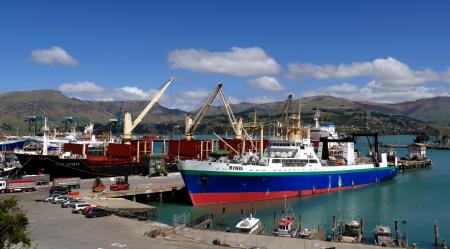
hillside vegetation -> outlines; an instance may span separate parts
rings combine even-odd
[[[357,129],[369,128],[383,133],[394,134],[416,133],[427,130],[434,132],[441,130],[447,131],[450,123],[450,97],[438,97],[393,104],[355,101],[329,96],[316,96],[301,98],[301,110],[304,123],[313,124],[313,115],[317,107],[321,110],[321,122],[331,122],[336,124],[340,130],[349,131]],[[70,98],[55,90],[38,90],[34,91],[12,92],[0,95],[0,127],[4,130],[20,128],[22,131],[28,129],[27,116],[35,116],[48,117],[50,125],[54,127],[63,126],[62,122],[66,116],[74,117],[81,126],[90,122],[105,124],[112,118],[120,118],[120,113],[130,111],[135,118],[143,110],[147,103],[146,101],[86,101],[74,98]],[[182,110],[172,109],[156,104],[150,112],[144,119],[139,129],[142,132],[166,133],[168,130],[182,132],[186,113]],[[255,110],[259,120],[267,124],[272,123],[280,114],[285,103],[281,101],[261,104],[241,103],[232,106],[237,116],[241,116],[247,121],[253,120]],[[230,130],[224,108],[213,106],[208,112],[198,131],[203,132],[213,129],[219,131]],[[295,100],[292,105],[291,112],[298,112],[299,101]]]

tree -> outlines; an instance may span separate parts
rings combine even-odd
[[[421,133],[420,135],[416,136],[415,140],[414,138],[414,143],[424,143],[428,141],[429,141],[430,137],[425,133]]]
[[[25,246],[27,247],[31,246],[31,239],[27,231],[27,227],[29,223],[28,219],[23,211],[18,207],[18,203],[15,197],[10,197],[12,198],[0,199],[0,249],[4,249],[15,248],[17,247],[13,245]]]

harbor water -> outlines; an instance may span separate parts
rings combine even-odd
[[[290,199],[288,200],[296,217],[301,213],[303,227],[312,228],[319,226],[330,231],[333,214],[340,220],[347,221],[363,219],[365,224],[366,243],[372,243],[373,239],[372,232],[376,225],[385,225],[394,227],[394,221],[398,220],[401,233],[406,233],[410,243],[415,242],[419,248],[432,248],[434,240],[433,224],[438,223],[439,227],[440,239],[450,240],[450,168],[450,151],[438,150],[427,150],[427,156],[434,161],[432,168],[401,172],[395,179],[361,188]],[[150,203],[158,208],[157,220],[171,224],[173,215],[187,213],[193,218],[206,214],[214,214],[217,221],[221,221],[223,207],[225,207],[225,221],[232,230],[241,218],[241,210],[244,209],[247,214],[251,212],[252,202],[201,206],[195,207],[188,203],[182,204],[176,201]],[[265,201],[257,201],[253,203],[255,215],[265,223],[268,231],[273,231],[273,213],[276,212],[278,218],[284,208],[284,199]],[[381,143],[394,144],[412,144],[413,136],[385,136],[380,138]],[[396,153],[400,157],[405,156],[408,151],[404,148],[399,148]],[[367,142],[361,138],[360,149],[367,148]]]

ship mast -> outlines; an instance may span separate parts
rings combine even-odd
[[[132,120],[131,113],[127,112],[127,110],[124,114],[123,129],[123,139],[128,141],[130,140],[132,136],[132,132],[154,105],[157,102],[164,92],[173,81],[174,79],[172,76],[155,95],[151,101],[150,102],[133,122]]]
[[[317,106],[316,111],[314,115],[315,127],[317,129],[321,128],[320,127],[319,119],[320,117],[320,112],[318,107]]]

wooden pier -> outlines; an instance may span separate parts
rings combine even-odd
[[[432,160],[428,159],[424,160],[399,160],[398,163],[399,170],[402,171],[415,169],[419,169],[430,168],[432,165]]]
[[[132,196],[147,194],[153,194],[157,193],[161,194],[165,192],[169,192],[181,190],[181,189],[185,187],[183,183],[177,183],[175,184],[166,184],[155,186],[136,187],[132,187],[128,190],[118,191],[106,191],[103,193],[106,197],[111,198],[121,197]]]

